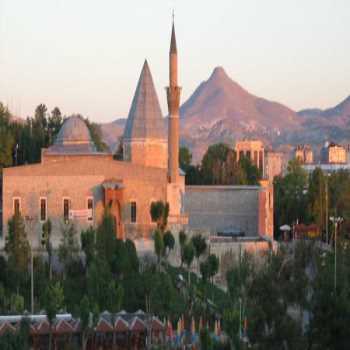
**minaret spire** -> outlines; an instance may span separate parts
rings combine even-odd
[[[174,13],[173,18],[171,38],[169,57],[169,86],[167,89],[167,96],[169,113],[168,128],[168,176],[170,184],[178,182],[179,172],[179,112],[181,89],[178,85],[178,62],[174,18]]]

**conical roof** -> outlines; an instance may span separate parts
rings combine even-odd
[[[165,132],[164,121],[162,115],[158,98],[155,89],[151,73],[146,59],[143,66],[136,90],[129,113],[124,132],[124,140],[133,139],[143,139],[147,138],[154,139],[166,139]]]

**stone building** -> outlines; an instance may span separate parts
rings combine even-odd
[[[297,145],[296,149],[295,150],[295,159],[299,160],[302,164],[311,164],[314,162],[313,155],[313,151],[310,145]]]
[[[235,149],[237,156],[238,161],[244,156],[251,160],[254,165],[259,168],[264,176],[265,166],[265,154],[264,145],[262,141],[258,140],[244,140],[240,141],[236,141]]]
[[[273,177],[282,175],[283,171],[284,163],[284,157],[282,153],[278,152],[271,151],[267,151],[265,155],[265,177],[271,181],[275,178]]]
[[[112,154],[97,152],[85,122],[78,116],[69,117],[64,123],[53,145],[47,149],[42,149],[41,163],[3,169],[3,219],[4,237],[7,233],[7,221],[18,211],[24,217],[27,233],[34,248],[40,247],[41,241],[42,224],[49,218],[52,222],[52,244],[56,248],[60,241],[60,233],[66,224],[74,222],[78,231],[99,223],[105,208],[109,208],[115,220],[116,234],[119,238],[149,237],[151,231],[155,226],[150,215],[150,207],[152,202],[160,200],[169,203],[170,211],[168,222],[170,226],[180,227],[188,221],[183,211],[184,183],[184,174],[179,168],[178,158],[179,136],[179,109],[181,88],[177,84],[177,50],[174,26],[173,25],[169,57],[170,79],[167,91],[170,118],[167,136],[158,98],[154,86],[152,77],[147,61],[144,63],[131,106],[124,132],[123,143],[124,160],[120,161],[114,160]],[[5,240],[1,239],[2,246]]]
[[[347,163],[347,152],[346,148],[333,142],[326,142],[324,146],[321,150],[321,161],[322,163],[335,164],[343,164]]]

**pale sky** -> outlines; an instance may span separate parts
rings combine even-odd
[[[183,103],[200,83],[208,78],[215,66],[222,65],[230,76],[253,94],[283,103],[295,110],[310,107],[331,107],[350,95],[350,0],[146,0],[0,0],[0,100],[9,105],[14,113],[23,117],[31,115],[38,103],[45,103],[51,111],[57,104],[64,114],[80,113],[97,122],[103,122],[127,115],[144,60],[148,59],[162,108],[163,115],[167,113],[165,92],[168,76],[168,54],[170,38],[172,8],[175,8],[175,18],[180,65],[180,81],[183,88]]]

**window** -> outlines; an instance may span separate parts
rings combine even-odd
[[[131,221],[132,223],[136,223],[137,213],[136,202],[131,202]]]
[[[88,221],[92,221],[93,219],[93,198],[91,197],[87,199],[87,208],[89,211],[88,217]]]
[[[45,198],[40,198],[40,220],[41,222],[45,222],[47,219],[47,199]]]
[[[68,198],[64,198],[63,201],[63,211],[64,221],[66,224],[69,220],[70,201]]]
[[[151,222],[153,223],[157,221],[155,220],[154,219],[151,214]],[[151,207],[157,203],[154,201],[152,201],[150,207],[151,208],[153,208]]]
[[[13,201],[13,214],[15,215],[19,215],[21,212],[21,207],[20,198],[14,198]]]

